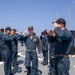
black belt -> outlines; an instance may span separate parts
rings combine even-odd
[[[61,54],[58,54],[54,55],[54,57],[68,57],[68,55]]]
[[[35,52],[37,50],[25,50],[28,52]]]

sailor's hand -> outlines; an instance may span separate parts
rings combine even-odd
[[[54,23],[54,27],[58,27],[58,24],[56,23]]]
[[[11,31],[11,34],[13,34],[13,31]]]
[[[16,34],[18,34],[18,31],[16,31]]]
[[[53,36],[53,30],[50,30],[49,32],[49,36]]]
[[[53,35],[51,36],[55,37],[56,35],[56,34],[53,30]]]
[[[55,58],[53,55],[52,58]]]
[[[28,30],[25,30],[22,34],[22,35],[26,34]]]
[[[40,58],[40,54],[38,54],[38,58]]]

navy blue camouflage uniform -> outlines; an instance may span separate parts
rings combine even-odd
[[[12,41],[13,48],[12,46],[12,64],[15,65],[17,64],[17,60],[18,50],[18,41],[17,37],[18,39],[18,34],[13,34],[12,33],[11,38],[15,40]]]
[[[2,37],[3,33],[1,31],[0,34],[0,62],[1,60],[1,53],[3,49],[2,42]]]
[[[58,27],[56,27],[54,31],[55,31],[56,35],[55,40],[55,69],[56,75],[69,75],[70,63],[69,57],[68,56],[70,53],[71,48],[72,36],[71,32],[66,29],[66,28],[63,30],[62,30]],[[63,56],[58,56],[61,55]],[[53,40],[53,37],[52,38]]]
[[[34,34],[32,40],[29,35],[24,37],[21,37],[20,41],[21,39],[24,40],[26,47],[26,51],[25,56],[26,54],[25,61],[25,66],[28,71],[29,74],[30,72],[30,75],[38,75],[38,59],[37,55],[36,46],[38,47],[38,53],[40,53],[40,42],[38,37]],[[32,70],[30,64],[30,63],[32,60]]]
[[[48,40],[47,35],[43,35],[42,40],[41,38],[42,44],[42,51],[44,59],[43,60],[43,64],[48,64]]]
[[[3,46],[4,48],[2,52],[1,53],[2,60],[4,61],[4,69],[5,75],[10,75],[11,73],[11,63],[12,55],[11,57],[12,51],[12,39],[9,35],[5,34],[2,36]]]
[[[51,39],[50,41],[50,38],[52,37],[48,36],[48,42],[50,43],[49,54],[50,65],[49,68],[49,72],[51,75],[55,75],[55,57],[54,59],[55,52],[54,54],[55,49],[55,45],[54,40],[56,39]]]

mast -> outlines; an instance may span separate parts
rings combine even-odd
[[[56,21],[58,18],[58,10],[57,8],[56,15]]]
[[[70,7],[68,10],[68,28],[70,31]]]

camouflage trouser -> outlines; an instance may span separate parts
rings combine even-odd
[[[44,56],[43,62],[44,64],[48,64],[48,50],[44,50],[42,51],[43,53],[43,58]]]
[[[51,57],[55,54],[54,53],[50,53],[49,51],[49,55],[50,59],[49,57],[50,61],[50,63],[49,72],[52,74],[50,75],[55,75],[55,58],[53,58]]]
[[[2,50],[0,47],[0,62],[2,59],[1,54]]]
[[[18,54],[17,47],[14,47],[12,50],[12,64],[14,64],[14,66],[17,62],[17,56]]]
[[[0,62],[1,60],[1,51],[0,53]]]
[[[30,75],[38,75],[38,61],[37,52],[35,51],[33,52],[26,52],[25,62],[25,66],[28,71],[29,73],[30,71]],[[32,62],[32,68],[31,70],[30,62]]]
[[[56,58],[55,59],[55,67],[56,75],[69,75],[70,63],[69,57],[58,57]]]
[[[7,50],[3,50],[1,53],[2,61],[4,61],[4,69],[5,75],[10,75],[11,71],[11,51]]]

